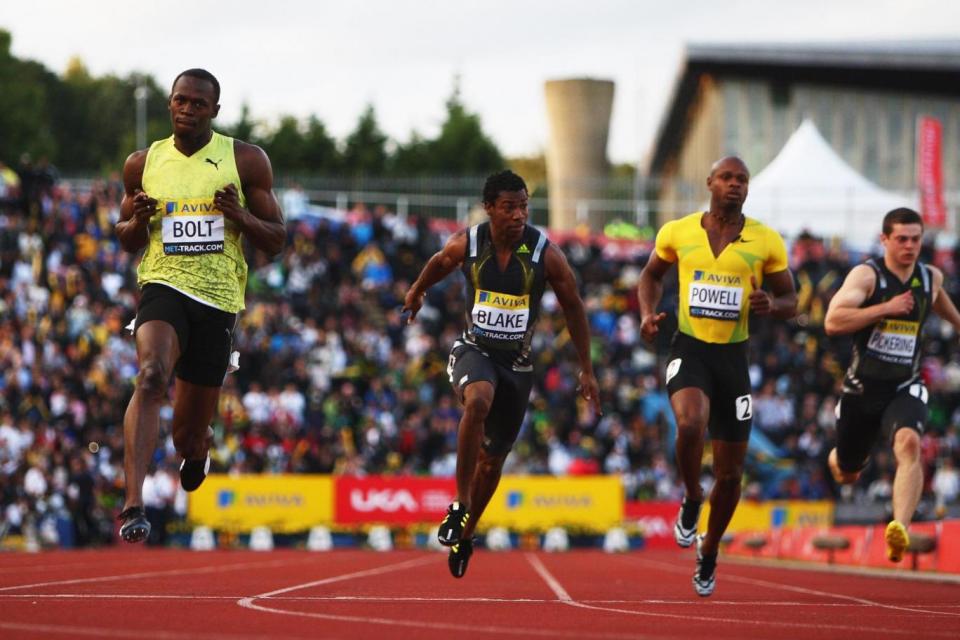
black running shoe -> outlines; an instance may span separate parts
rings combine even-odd
[[[474,539],[468,538],[450,547],[448,558],[448,565],[451,575],[456,578],[462,578],[465,574],[468,566],[469,560],[473,552]]]
[[[145,514],[143,506],[135,506],[124,510],[119,514],[118,519],[122,522],[119,533],[122,539],[129,543],[136,543],[144,541],[149,536],[151,529],[151,525]]]
[[[464,529],[469,519],[469,514],[464,506],[458,502],[454,502],[448,506],[447,513],[438,530],[438,540],[441,545],[448,546],[453,546],[460,542]]]
[[[696,537],[698,521],[702,502],[695,502],[685,497],[683,498],[674,529],[675,539],[678,545],[683,548],[687,548],[692,545]]]
[[[707,555],[702,554],[700,549],[703,539],[703,535],[697,537],[697,558],[696,563],[697,569],[693,576],[692,581],[695,590],[698,595],[702,597],[707,597],[711,595],[715,589],[716,575],[717,554]]]
[[[180,467],[180,482],[183,489],[188,492],[195,491],[204,481],[209,471],[210,465],[210,458],[209,453],[204,459],[196,460],[183,460]]]

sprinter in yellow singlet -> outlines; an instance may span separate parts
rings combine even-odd
[[[143,508],[142,487],[148,466],[157,445],[160,406],[166,401],[171,374],[176,374],[172,428],[175,447],[182,457],[180,483],[187,492],[199,488],[209,469],[210,426],[230,359],[236,316],[244,307],[247,268],[240,236],[268,255],[278,255],[285,242],[285,224],[272,188],[273,178],[269,159],[260,148],[212,131],[212,120],[219,112],[220,83],[204,69],[189,69],[175,78],[168,104],[174,134],[128,156],[123,173],[125,192],[116,233],[124,250],[134,253],[146,248],[137,273],[141,294],[134,327],[139,368],[135,389],[124,418],[124,463],[126,494],[119,535],[128,542],[141,542],[149,536],[150,525]]]
[[[750,313],[786,319],[796,314],[796,294],[783,240],[777,232],[741,213],[749,185],[749,171],[741,159],[729,156],[714,163],[706,182],[711,194],[710,208],[664,224],[657,235],[655,249],[642,273],[638,289],[642,335],[652,342],[666,313],[656,311],[662,295],[662,281],[669,268],[676,263],[679,277],[678,330],[673,339],[665,378],[677,424],[676,457],[686,494],[674,530],[678,546],[688,547],[697,542],[697,566],[692,583],[699,596],[710,596],[714,590],[717,552],[721,538],[737,506],[752,417],[747,340]],[[699,481],[706,429],[711,434],[715,482],[710,497],[709,520],[706,533],[697,537],[697,524],[704,495]],[[760,288],[765,280],[769,285],[770,293]]]

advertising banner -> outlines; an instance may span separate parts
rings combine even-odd
[[[738,505],[729,525],[727,531],[731,533],[742,531],[764,531],[781,528],[790,528],[803,526],[826,527],[833,525],[834,503],[826,500],[817,501],[784,500],[759,502],[743,499]],[[709,503],[705,501],[701,514],[699,525],[701,532],[705,530],[709,516]]]
[[[333,518],[333,480],[328,476],[306,475],[254,475],[233,477],[221,474],[210,474],[198,490],[189,495],[188,517],[195,525],[205,525],[215,529],[247,533],[255,526],[266,526],[276,533],[305,531],[316,525],[330,525]]]
[[[629,501],[625,504],[624,523],[635,523],[642,530],[645,548],[676,548],[673,530],[680,506],[679,501]]]
[[[335,522],[339,524],[353,524],[372,523],[395,524],[439,523],[446,512],[447,505],[455,499],[456,487],[454,478],[410,477],[391,477],[371,476],[363,477],[341,476],[336,479]]]
[[[623,520],[624,498],[623,486],[617,476],[544,477],[540,476],[504,476],[484,514],[482,522],[484,528],[499,526],[517,530],[543,529],[555,526],[596,531],[601,531],[613,526],[619,526]]]
[[[946,224],[946,210],[943,193],[942,156],[942,125],[938,119],[928,116],[921,116],[917,122],[917,176],[922,218],[925,224],[930,227],[943,228]]]

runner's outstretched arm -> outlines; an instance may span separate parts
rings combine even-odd
[[[467,230],[461,230],[452,236],[441,250],[432,256],[406,294],[402,312],[409,312],[408,323],[412,323],[422,306],[424,295],[429,288],[443,279],[462,264],[466,256],[467,238]]]

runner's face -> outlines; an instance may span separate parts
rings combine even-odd
[[[509,239],[518,240],[522,236],[523,230],[528,218],[528,196],[525,190],[518,191],[501,191],[493,204],[485,203],[484,206],[491,220],[491,225],[501,233],[505,234]]]
[[[881,234],[881,240],[885,250],[885,255],[889,257],[898,265],[904,267],[912,266],[918,259],[921,246],[923,229],[921,225],[916,223],[904,224],[893,224],[892,230],[889,235]]]
[[[707,179],[707,185],[712,195],[712,201],[721,206],[742,206],[748,193],[749,173],[745,165],[736,158],[729,158],[720,163]]]
[[[182,76],[175,82],[168,104],[175,135],[194,136],[206,133],[211,129],[211,120],[216,117],[220,107],[215,100],[214,86],[209,81],[189,76]]]

